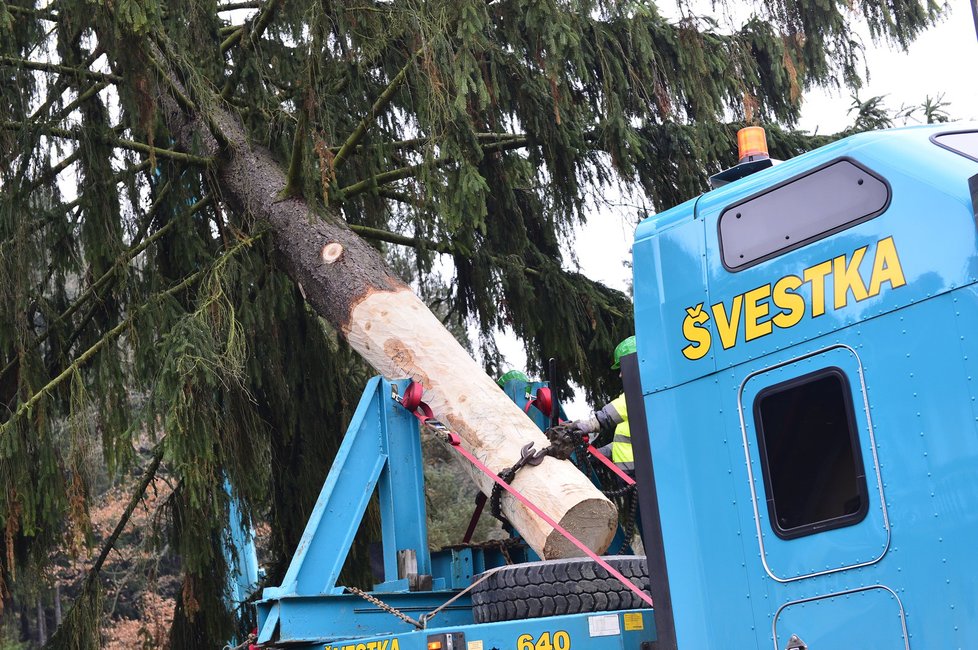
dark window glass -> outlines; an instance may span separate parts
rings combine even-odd
[[[719,217],[718,225],[722,262],[729,271],[738,271],[825,237],[881,214],[889,204],[890,190],[886,182],[852,160],[840,159],[808,172],[725,209]]]
[[[972,131],[968,132],[943,133],[937,135],[932,138],[935,143],[960,155],[964,156],[973,160],[978,161],[978,132]]]
[[[868,505],[865,472],[860,451],[849,384],[843,372],[837,368],[828,368],[764,389],[755,400],[754,409],[769,515],[775,533],[781,538],[789,539],[857,523],[867,515]]]

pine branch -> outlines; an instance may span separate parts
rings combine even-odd
[[[416,197],[387,188],[382,188],[377,191],[378,195],[384,198],[417,207],[421,205],[422,201]]]
[[[5,9],[13,14],[16,14],[35,17],[45,21],[56,22],[59,20],[59,16],[55,12],[8,4]]]
[[[385,109],[392,99],[396,91],[405,80],[408,71],[421,52],[419,48],[409,59],[396,75],[391,80],[372,106],[369,112],[361,120],[357,126],[344,143],[332,161],[333,173],[338,169],[355,146],[361,141],[369,126],[381,112]]]
[[[98,81],[110,83],[119,83],[123,81],[122,77],[114,74],[97,72],[82,68],[78,68],[56,64],[35,61],[7,56],[0,56],[0,65],[25,69],[48,72],[54,72],[63,75],[72,75],[90,78]]]
[[[99,92],[110,85],[108,82],[99,82],[82,93],[78,97],[51,116],[48,122],[53,125],[69,116],[80,105],[94,96]],[[37,111],[35,115],[30,118],[29,122],[36,122]]]
[[[121,148],[187,163],[206,166],[212,163],[212,159],[152,146],[141,142],[76,131],[45,125],[28,125],[18,122],[5,121],[0,123],[0,129],[7,130],[13,130],[36,129],[42,133],[49,136],[80,141],[87,139],[91,139]]]
[[[189,115],[194,115],[206,123],[209,133],[217,142],[219,146],[226,147],[230,144],[224,135],[224,131],[215,119],[213,110],[200,110],[194,105],[193,96],[208,107],[214,99],[209,87],[198,88],[194,81],[194,71],[186,67],[182,60],[172,49],[169,42],[164,35],[156,33],[145,53],[157,70],[163,81],[168,87],[173,98],[181,109]]]
[[[243,247],[249,246],[261,237],[260,233],[239,243],[219,258],[211,268],[198,271],[192,274],[176,285],[152,298],[134,310],[131,315],[106,333],[90,347],[81,354],[59,374],[37,391],[27,400],[21,403],[5,422],[0,425],[0,437],[4,434],[13,422],[30,410],[42,399],[51,393],[95,356],[100,350],[120,336],[125,330],[132,326],[138,316],[150,306],[193,285],[208,273],[223,264],[227,257],[234,254]]]
[[[153,455],[126,507],[109,538],[103,543],[99,556],[87,573],[72,607],[46,645],[45,650],[68,648],[74,650],[101,647],[99,629],[99,622],[104,614],[101,586],[99,577],[110,552],[114,549],[116,544],[157,473],[164,455],[164,439],[157,444],[153,451]]]
[[[434,242],[430,242],[388,231],[376,228],[353,224],[349,224],[349,228],[358,235],[369,239],[407,246],[418,249],[432,250],[440,253],[453,254],[455,251],[454,247],[449,244]]]
[[[156,212],[169,190],[169,181],[160,191],[156,201],[147,211],[144,222],[134,239],[137,243],[119,256],[114,264],[107,270],[81,294],[58,316],[58,320],[64,322],[73,315],[91,298],[98,295],[114,278],[117,272],[129,264],[133,259],[175,227],[176,220],[171,221],[144,240],[142,239]],[[69,348],[85,328],[98,307],[95,303],[69,337]],[[212,197],[208,194],[188,208],[187,215],[192,215],[208,204]],[[0,382],[14,368],[19,365],[19,357],[14,357],[0,372]],[[49,327],[27,347],[35,348],[47,340],[53,330]],[[74,203],[81,202],[79,197]]]
[[[108,270],[66,309],[58,318],[65,320],[72,315],[90,298],[96,295],[109,284],[115,280],[115,274],[151,245],[173,229],[178,220],[171,220],[147,239],[124,253],[109,270]],[[90,307],[88,311],[68,338],[65,349],[69,349],[75,343],[99,309],[100,305],[97,300]],[[212,196],[208,194],[188,208],[186,215],[189,217],[210,203]],[[137,235],[137,241],[141,238],[152,219],[152,214],[162,202],[162,196],[148,213],[141,234]]]
[[[196,107],[191,99],[185,94],[183,90],[168,73],[166,69],[151,52],[148,57],[151,63],[157,72],[158,76],[167,84],[173,97],[184,110],[196,112]]]
[[[453,255],[464,254],[460,249],[450,244],[442,242],[432,242],[376,228],[353,224],[349,224],[350,230],[360,236],[368,239],[406,246],[417,249],[433,251],[439,253]],[[525,274],[536,277],[543,276],[540,270],[525,265],[520,269]],[[486,258],[500,267],[505,266],[501,257],[491,255]],[[617,317],[625,317],[622,313],[607,306],[602,306]]]
[[[281,193],[281,197],[288,197],[299,196],[302,191],[302,165],[304,141],[306,134],[305,132],[308,124],[308,118],[305,110],[301,110],[298,123],[295,131],[288,170],[286,177],[286,184]]]
[[[91,568],[86,578],[86,582],[96,578],[109,554],[114,547],[129,521],[136,508],[155,476],[164,455],[164,439],[155,446],[152,459],[137,487],[133,492],[129,502],[111,534],[103,544],[100,554]]]
[[[370,144],[366,145],[358,144],[356,149],[374,148],[415,149],[436,142],[434,138],[425,137],[423,138],[415,138],[397,141],[385,142]],[[496,133],[478,133],[474,135],[478,141],[491,142],[495,142],[520,138],[526,138],[526,134]],[[330,152],[334,153],[339,151],[342,146],[334,146],[328,148]]]
[[[257,16],[226,38],[221,44],[221,54],[227,53],[231,48],[240,43],[243,49],[252,49],[271,22],[283,0],[269,0]],[[221,99],[227,100],[233,94],[242,73],[243,66],[239,63],[228,77],[220,94]],[[242,42],[247,33],[247,41]]]
[[[369,178],[350,185],[340,189],[338,193],[340,200],[345,200],[367,191],[374,187],[416,176],[421,171],[426,168],[438,168],[447,166],[456,162],[456,158],[447,156],[438,158],[428,163],[421,163],[381,173]],[[482,147],[483,152],[499,152],[527,147],[529,143],[527,137],[515,136],[510,139],[488,144]]]
[[[217,6],[217,12],[224,12],[245,9],[257,9],[262,7],[264,3],[258,0],[254,0],[256,1],[230,3]]]
[[[61,76],[51,87],[46,100],[31,116],[27,121],[32,123],[40,119],[49,110],[52,105],[70,85],[67,76]],[[81,64],[81,68],[87,69],[103,52],[101,46],[97,46]],[[107,82],[100,82],[102,88],[108,86]]]
[[[0,427],[1,436],[13,422],[36,405],[43,398],[49,394],[93,358],[103,347],[117,338],[124,330],[132,325],[136,316],[144,310],[139,308],[135,313],[104,334],[100,339],[80,355],[60,373],[18,407]],[[155,302],[165,297],[173,295],[198,281],[204,274],[202,270],[193,274],[177,285],[157,296],[150,302]],[[145,308],[150,303],[146,303],[141,307]]]

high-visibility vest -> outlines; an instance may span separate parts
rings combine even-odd
[[[634,471],[634,459],[633,450],[630,437],[630,427],[628,422],[627,407],[624,393],[610,403],[622,418],[623,422],[617,425],[612,443],[612,461],[622,469],[628,471]]]

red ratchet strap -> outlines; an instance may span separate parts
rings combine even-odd
[[[634,479],[629,476],[610,460],[591,445],[589,443],[587,450],[590,454],[598,459],[602,463],[612,471],[624,482],[628,485],[633,485],[636,483]]]
[[[624,585],[652,608],[653,599],[629,580],[548,515],[490,469],[470,452],[462,446],[460,437],[434,418],[430,407],[420,399],[423,389],[422,385],[412,381],[399,402],[422,423],[446,434],[449,444],[481,471],[568,540],[581,551]]]
[[[467,529],[463,537],[462,543],[467,545],[471,541],[487,500],[488,500],[485,494],[480,491],[476,494],[475,507]]]

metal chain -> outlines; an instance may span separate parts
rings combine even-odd
[[[503,567],[497,567],[486,572],[478,579],[462,590],[450,599],[432,611],[421,616],[419,620],[423,630],[428,622],[432,619],[442,610],[471,590],[486,580]]]
[[[620,554],[630,547],[632,539],[635,533],[635,515],[637,510],[638,500],[636,491],[632,490],[626,495],[626,504],[624,521],[622,526],[623,530],[623,540],[618,552]],[[629,485],[628,488],[634,488],[634,485]]]
[[[354,587],[345,587],[346,590],[366,600],[379,608],[396,616],[420,630],[426,629],[427,623],[444,609],[486,580],[502,567],[498,567],[484,573],[479,579],[475,581],[438,607],[430,612],[423,614],[418,621],[382,601],[370,594]]]
[[[544,457],[551,454],[552,444],[538,451],[533,451],[533,442],[524,446],[521,451],[521,458],[512,466],[502,470],[497,474],[506,484],[511,484],[515,478],[518,471],[527,465],[538,465]],[[503,523],[504,528],[512,526],[501,512],[501,500],[502,488],[498,483],[494,483],[490,496],[490,511],[493,517]]]
[[[602,490],[603,494],[608,497],[615,497],[627,495],[633,492],[636,488],[636,484],[627,484],[620,488],[612,490]]]
[[[366,600],[379,608],[392,614],[409,624],[420,630],[424,629],[424,624],[412,618],[406,614],[387,604],[370,594],[355,587],[346,586],[346,590]]]

